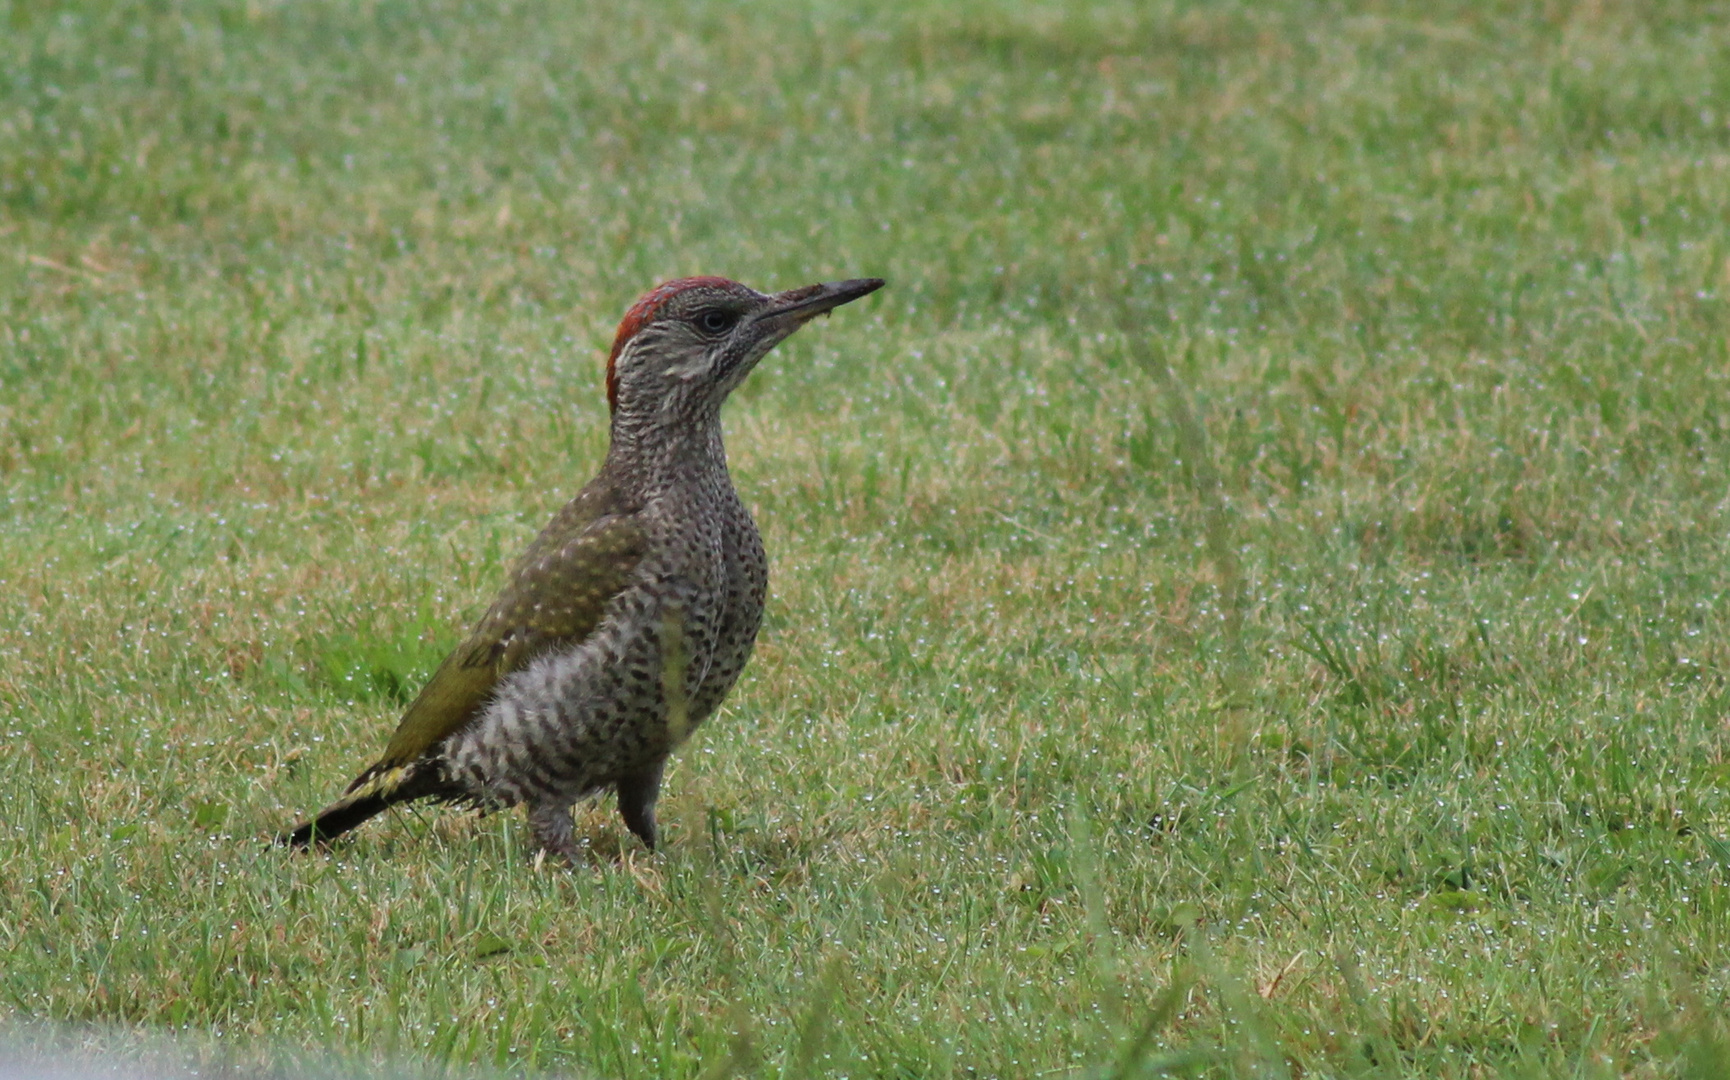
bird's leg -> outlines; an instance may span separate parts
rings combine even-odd
[[[573,840],[573,821],[569,804],[539,803],[531,806],[528,815],[532,834],[538,846],[550,854],[562,857],[574,867],[581,866],[582,854]]]
[[[627,828],[641,839],[647,848],[653,851],[657,843],[657,830],[655,812],[665,761],[663,757],[641,772],[618,781],[616,785],[619,809]]]

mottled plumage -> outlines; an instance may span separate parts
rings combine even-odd
[[[690,278],[658,285],[626,313],[609,358],[606,390],[613,410],[609,453],[598,475],[557,514],[513,567],[507,585],[466,640],[451,653],[407,710],[382,756],[352,783],[343,797],[282,839],[294,847],[330,839],[395,803],[426,797],[491,805],[526,804],[536,840],[547,850],[574,858],[570,808],[579,798],[615,788],[625,824],[652,848],[656,841],[654,808],[667,755],[717,708],[745,666],[760,624],[767,581],[766,559],[757,529],[730,482],[721,436],[720,405],[768,350],[811,318],[881,287],[876,279],[839,282],[766,295],[722,278]]]

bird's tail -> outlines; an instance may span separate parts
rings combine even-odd
[[[368,769],[344,796],[323,809],[309,821],[278,837],[278,844],[294,848],[306,848],[315,843],[323,844],[349,831],[393,805],[428,797],[452,797],[458,794],[444,778],[437,761],[421,759],[407,765],[384,769]]]

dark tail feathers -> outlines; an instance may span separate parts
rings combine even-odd
[[[315,843],[323,844],[351,830],[393,805],[423,798],[451,795],[436,763],[424,760],[363,778],[356,790],[324,808],[313,819],[278,837],[279,844],[293,848],[306,848]]]

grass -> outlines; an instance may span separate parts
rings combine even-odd
[[[1722,3],[1653,2],[720,4],[695,1],[0,3],[0,956],[0,1009],[15,1019],[177,1032],[210,1059],[265,1067],[283,1045],[442,1068],[648,1076],[1720,1076],[1730,1069],[1730,508],[1730,32]],[[290,857],[264,840],[336,791],[383,743],[405,698],[492,594],[504,563],[596,467],[606,439],[599,360],[623,306],[661,277],[722,272],[766,288],[869,273],[891,286],[780,348],[728,407],[733,470],[774,560],[769,621],[746,679],[670,772],[664,854],[644,856],[603,805],[580,816],[596,866],[576,873],[530,859],[520,817],[403,812],[322,857]]]

